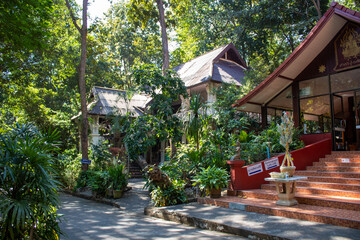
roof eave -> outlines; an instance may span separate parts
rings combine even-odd
[[[305,49],[312,41],[316,35],[317,35],[330,19],[333,14],[334,14],[335,10],[333,2],[328,10],[319,21],[307,36],[303,42],[298,46],[280,66],[273,72],[261,83],[258,86],[245,96],[234,104],[237,108],[248,102],[259,92],[262,90],[278,77],[279,77],[286,67],[288,67]],[[335,5],[336,6],[337,2]]]

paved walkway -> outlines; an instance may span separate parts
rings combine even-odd
[[[225,232],[254,239],[295,240],[360,240],[360,230],[331,225],[320,223],[288,218],[243,211],[239,209],[233,209],[195,203],[186,204],[157,208],[148,208],[146,211],[148,215],[191,225],[206,229]]]
[[[134,189],[125,193],[123,198],[116,201],[122,208],[118,208],[65,194],[60,195],[62,206],[58,212],[64,215],[64,219],[60,226],[66,235],[60,239],[82,240],[105,239],[109,240],[116,239],[245,239],[233,235],[199,229],[184,225],[155,218],[149,217],[144,215],[144,208],[149,204],[149,199],[147,191],[143,190],[144,181],[137,179],[131,179],[129,185]]]

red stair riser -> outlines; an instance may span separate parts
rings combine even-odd
[[[296,201],[297,200],[299,204],[303,204],[310,205],[325,207],[341,209],[357,211],[360,211],[360,203],[351,202],[341,201],[341,199],[337,201],[335,200],[318,199],[314,198],[306,197],[299,195],[297,196],[296,197]]]
[[[347,172],[360,173],[360,168],[358,167],[336,167],[318,166],[309,166],[308,165],[307,170],[312,171],[317,171],[334,172]]]
[[[314,161],[313,166],[328,167],[360,167],[360,161],[358,162],[350,163],[334,162],[315,162]]]
[[[303,181],[314,182],[333,183],[348,184],[356,185],[360,185],[360,179],[352,178],[343,178],[325,177],[319,177],[313,176],[315,177],[309,177],[305,180],[301,180]]]
[[[296,188],[296,192],[299,193],[313,194],[322,195],[335,196],[344,197],[359,198],[360,200],[360,192],[354,191],[350,191],[327,189],[314,188],[302,187],[297,186]],[[273,190],[275,191],[276,189],[275,185],[269,185],[271,184],[267,185],[264,185],[263,184],[262,189]]]
[[[341,184],[333,183],[326,183],[314,182],[298,181],[296,184],[297,187],[304,187],[322,189],[328,189],[339,190],[352,191],[356,191],[360,192],[360,185]],[[269,189],[267,185],[267,184],[263,185],[262,184],[262,188],[265,189]],[[274,184],[270,184],[274,187],[276,186]],[[275,188],[271,188],[271,189],[275,190]]]
[[[278,198],[277,195],[275,191],[271,194],[265,193],[260,193],[252,192],[251,190],[249,191],[239,191],[239,197],[251,198],[255,198],[271,200],[275,201],[279,199]]]
[[[341,172],[326,172],[308,171],[296,171],[295,174],[295,176],[314,176],[327,177],[344,178],[355,178],[360,179],[360,173],[355,173],[345,172],[347,173]]]
[[[336,162],[343,163],[345,161],[347,162],[347,160],[342,159],[344,158],[321,158],[320,157],[319,162]],[[360,158],[346,158],[349,159],[349,163],[360,163]]]

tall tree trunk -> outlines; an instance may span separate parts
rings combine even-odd
[[[81,121],[81,145],[82,159],[88,160],[88,116],[87,112],[86,91],[85,71],[86,69],[87,47],[87,12],[88,0],[83,0],[83,5],[82,20],[83,24],[81,29],[77,23],[68,0],[66,0],[66,4],[69,10],[74,26],[77,28],[81,35],[81,55],[79,71],[79,87],[81,102],[81,110],[82,114]],[[82,170],[86,171],[88,168],[88,164],[82,163]]]
[[[88,159],[88,116],[87,112],[86,89],[85,72],[86,68],[87,48],[87,12],[88,0],[83,0],[83,14],[82,18],[83,22],[81,34],[81,54],[80,67],[79,82],[79,86],[81,102],[82,122],[81,145],[82,159]],[[88,170],[88,164],[82,163],[82,170]]]
[[[165,75],[166,74],[166,70],[169,69],[169,56],[168,43],[168,39],[166,30],[165,15],[164,11],[163,2],[162,0],[156,0],[157,5],[159,13],[159,20],[161,28],[162,45],[163,59],[162,70],[162,74]],[[172,157],[176,152],[176,149],[175,144],[170,138],[170,143],[171,153]],[[163,153],[164,149],[161,149],[162,153]]]
[[[163,63],[162,67],[163,75],[164,75],[166,70],[169,69],[169,60],[168,41],[166,29],[165,16],[164,12],[163,1],[161,0],[156,0],[157,5],[159,12],[159,18],[161,29],[162,44],[163,56]]]

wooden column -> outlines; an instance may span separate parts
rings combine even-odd
[[[293,113],[294,125],[295,127],[299,127],[300,125],[300,108],[299,91],[299,83],[297,82],[293,82],[292,87],[292,94],[293,100],[292,98],[293,104]]]
[[[268,125],[267,120],[267,107],[265,106],[261,106],[261,115],[262,127],[264,130],[267,126]]]

